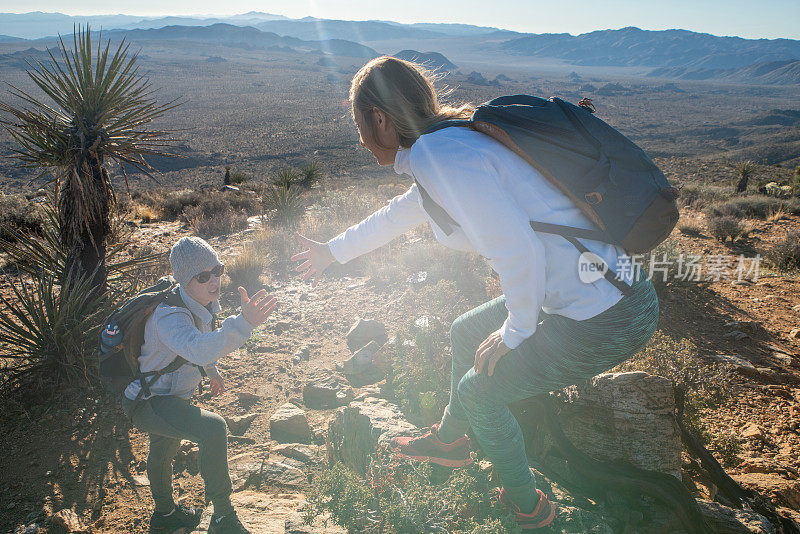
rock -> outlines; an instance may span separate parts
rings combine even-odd
[[[32,523],[30,524],[17,526],[13,532],[15,534],[38,534],[42,528],[36,523]]]
[[[357,317],[355,322],[346,334],[346,339],[348,347],[353,353],[366,346],[370,341],[375,341],[380,347],[387,341],[388,337],[384,324],[379,321],[363,319]]]
[[[291,403],[286,403],[279,407],[277,411],[270,417],[270,436],[275,440],[279,442],[310,442],[313,438],[308,422],[305,411]]]
[[[359,349],[348,359],[342,362],[342,367],[345,374],[358,374],[363,372],[368,366],[372,364],[374,357],[380,349],[382,347],[375,340],[371,340],[365,345]]]
[[[297,487],[308,483],[308,476],[301,470],[281,462],[273,461],[268,461],[263,464],[263,468],[259,473],[263,482],[287,486]]]
[[[132,480],[133,485],[140,487],[145,487],[150,485],[150,481],[146,475],[133,475]]]
[[[743,427],[740,432],[742,437],[748,439],[764,439],[764,434],[760,427],[754,423],[750,422]]]
[[[242,523],[254,534],[284,534],[292,532],[293,525],[301,525],[303,521],[302,507],[307,498],[301,493],[285,493],[269,494],[251,490],[245,490],[232,495],[231,500]],[[332,521],[325,522],[321,518],[311,526],[309,531],[315,534],[346,534],[346,529],[333,525]],[[207,531],[210,518],[214,508],[210,506],[205,509],[198,531],[203,533]]]
[[[251,392],[243,391],[236,391],[237,398],[240,405],[245,407],[250,406],[262,400],[261,396]]]
[[[561,402],[557,402],[558,418],[566,435],[577,448],[599,460],[624,460],[640,468],[659,471],[681,479],[681,441],[680,432],[674,418],[674,390],[670,380],[642,372],[600,374],[584,386],[572,386],[564,389]],[[537,427],[527,429],[528,436],[539,431]],[[542,417],[535,416],[527,419],[538,422]],[[535,455],[537,451],[531,447],[528,452]]]
[[[800,481],[794,480],[787,480],[775,474],[761,473],[746,473],[737,475],[731,475],[731,477],[745,487],[756,491],[767,496],[777,503],[795,509],[800,508]]]
[[[353,389],[341,378],[335,374],[330,376],[313,380],[305,385],[303,389],[303,401],[306,406],[313,409],[333,408],[348,404],[352,399],[354,395]]]
[[[697,501],[703,515],[706,519],[713,532],[723,532],[727,534],[775,534],[775,529],[766,518],[748,508],[736,509],[727,507],[715,502],[699,499]]]
[[[800,328],[794,328],[796,329],[792,329],[789,334],[789,337],[795,339],[800,339]]]
[[[322,452],[319,446],[296,443],[290,443],[276,446],[271,449],[271,453],[294,459],[304,463],[316,463],[320,461],[322,457]]]
[[[558,504],[556,518],[550,530],[552,532],[558,532],[562,534],[614,534],[614,531],[610,525],[603,521],[601,517],[587,510],[580,508],[563,504]]]
[[[416,427],[407,421],[397,406],[382,399],[369,398],[363,401],[353,402],[348,406],[339,409],[329,423],[326,441],[329,463],[339,461],[363,475],[369,457],[379,444],[388,444],[389,440],[396,436],[415,434]]]
[[[750,337],[748,334],[739,330],[734,330],[723,335],[723,337],[732,339],[736,341],[739,341]]]
[[[310,348],[307,346],[303,346],[294,353],[293,360],[296,364],[302,361],[309,361],[310,357]]]
[[[71,534],[81,534],[90,532],[81,522],[76,513],[72,509],[64,508],[49,518],[50,523],[55,526],[64,530]]]
[[[281,462],[255,458],[252,453],[245,453],[229,459],[229,469],[234,491],[241,491],[248,487],[257,487],[262,483],[267,483],[293,487],[301,486],[308,482],[308,476],[299,469]]]
[[[231,434],[239,436],[243,435],[247,430],[252,422],[254,420],[258,417],[259,413],[251,413],[251,414],[232,416],[224,416],[225,421]]]
[[[794,312],[800,312],[800,304],[793,306],[793,308],[792,308]]]

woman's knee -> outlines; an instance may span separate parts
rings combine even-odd
[[[201,442],[211,443],[226,442],[227,438],[227,425],[225,419],[221,416],[212,412],[204,412],[202,416],[203,424],[202,423],[201,435],[199,437]]]
[[[476,409],[487,405],[491,398],[490,391],[490,385],[485,374],[478,374],[471,370],[461,378],[458,384],[457,389],[458,398],[465,411],[469,414],[475,413]]]

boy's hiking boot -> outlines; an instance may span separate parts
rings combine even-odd
[[[252,534],[240,521],[234,511],[223,516],[212,515],[207,532],[209,534]]]
[[[422,461],[428,460],[433,463],[448,467],[460,467],[470,464],[473,460],[470,454],[470,440],[466,435],[449,444],[441,442],[437,437],[438,423],[431,427],[430,431],[419,437],[395,437],[390,442],[390,448],[397,455],[404,458]]]
[[[512,502],[502,488],[501,489],[498,498],[501,504],[514,513],[517,524],[522,530],[528,530],[542,528],[551,525],[555,518],[555,505],[549,501],[546,495],[539,489],[536,490],[539,496],[539,501],[532,513],[528,514],[522,513],[517,505]]]
[[[172,513],[168,515],[164,515],[156,512],[151,516],[149,531],[152,534],[166,534],[189,533],[195,530],[201,519],[202,510],[183,505],[178,505]]]

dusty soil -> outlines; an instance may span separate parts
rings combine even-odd
[[[800,451],[797,411],[800,406],[800,339],[790,337],[790,332],[800,326],[800,279],[795,275],[770,272],[762,270],[756,283],[733,284],[727,279],[700,285],[669,283],[662,293],[661,329],[672,336],[685,338],[694,344],[710,371],[727,366],[732,370],[728,402],[703,414],[703,421],[715,432],[729,432],[743,439],[738,463],[728,469],[731,474],[769,473],[788,483],[797,482]],[[147,437],[131,426],[114,404],[79,391],[58,391],[52,403],[0,413],[0,532],[13,532],[17,526],[41,521],[43,508],[48,514],[72,507],[84,523],[97,533],[146,533],[152,504],[148,487],[141,485],[147,458]],[[283,403],[301,398],[302,386],[311,378],[333,373],[335,363],[350,356],[344,335],[357,316],[377,319],[385,323],[390,335],[416,315],[400,297],[407,288],[400,283],[378,291],[367,278],[325,277],[315,289],[285,273],[267,273],[281,305],[265,326],[258,328],[246,346],[220,361],[219,367],[229,390],[214,398],[207,391],[195,399],[199,405],[226,416],[259,413],[242,439],[232,438],[228,448],[231,459],[248,452],[257,459],[279,459],[269,435],[269,416]],[[290,487],[262,484],[235,493],[236,502],[247,519],[262,522],[259,532],[284,532],[285,525],[300,524],[299,510],[307,484]],[[749,240],[735,246],[719,244],[708,235],[686,236],[676,231],[672,239],[686,254],[747,254],[800,226],[798,217],[772,223],[758,220]],[[177,498],[196,505],[203,505],[203,483],[198,473],[178,462],[174,480]],[[164,249],[187,231],[176,223],[141,225],[137,242]],[[306,410],[317,439],[321,444],[331,410]],[[248,234],[210,240],[223,254],[230,254]],[[772,498],[788,514],[800,510],[800,493],[791,498],[776,494]],[[753,369],[721,362],[718,355],[734,355],[753,364]],[[310,361],[294,362],[293,355],[304,346],[310,350]],[[755,424],[761,437],[744,437],[744,426]],[[310,478],[321,462],[299,466]],[[241,392],[254,393],[254,402],[244,402]],[[736,329],[748,335],[740,339],[727,335]],[[687,211],[705,227],[703,215]],[[235,300],[223,302],[233,311]],[[309,532],[325,532],[319,524]]]

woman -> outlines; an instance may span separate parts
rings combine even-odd
[[[201,513],[190,507],[174,505],[172,482],[172,462],[182,439],[190,440],[200,445],[199,468],[205,484],[206,499],[215,505],[207,534],[247,534],[248,530],[239,521],[230,501],[231,488],[227,460],[227,429],[225,421],[220,415],[196,407],[189,401],[202,379],[201,368],[210,378],[212,394],[224,392],[224,381],[214,366],[217,360],[244,345],[254,328],[264,323],[278,302],[263,290],[249,298],[244,288],[240,288],[242,313],[226,318],[217,328],[215,314],[219,312],[220,280],[224,267],[213,248],[205,241],[196,237],[183,237],[171,248],[170,261],[175,279],[179,282],[179,302],[160,304],[146,322],[144,340],[139,361],[141,372],[147,372],[164,369],[180,356],[188,362],[175,370],[162,375],[149,386],[149,395],[144,395],[138,380],[128,385],[123,397],[123,408],[137,427],[149,434],[150,439],[147,472],[155,505],[149,528],[151,533],[191,532],[198,525]]]
[[[428,221],[438,242],[453,248],[482,254],[499,276],[503,295],[460,316],[450,328],[453,353],[450,401],[440,422],[420,438],[396,438],[391,445],[400,456],[458,467],[470,462],[469,428],[492,463],[503,484],[499,499],[514,512],[521,528],[532,529],[550,525],[556,509],[536,487],[527,462],[521,428],[507,407],[509,403],[574,384],[607,370],[630,357],[644,345],[655,330],[658,317],[658,302],[650,280],[632,272],[621,278],[633,288],[627,297],[604,278],[585,284],[579,279],[579,251],[561,236],[535,233],[528,223],[532,220],[592,229],[591,223],[567,197],[516,154],[486,135],[464,127],[447,127],[422,136],[426,129],[443,120],[469,117],[471,106],[452,107],[440,103],[430,76],[413,64],[388,56],[369,61],[355,76],[349,92],[353,118],[360,133],[361,144],[373,154],[380,165],[393,165],[396,173],[410,175],[416,183],[405,193],[392,199],[389,204],[324,244],[298,235],[308,249],[292,258],[305,261],[297,267],[306,281],[322,272],[334,261],[345,263],[384,244],[417,225]],[[422,195],[428,194],[459,225],[447,235],[423,209]],[[614,270],[624,251],[606,243],[584,240],[585,246]]]

